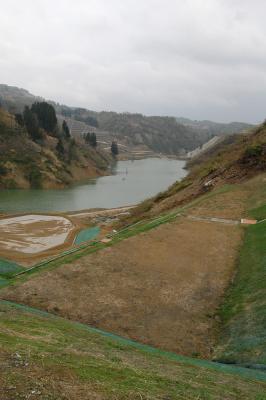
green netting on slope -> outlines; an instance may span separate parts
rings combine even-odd
[[[266,218],[266,205],[263,205],[254,209],[251,209],[249,213],[251,216],[259,220],[262,220]]]
[[[8,284],[8,280],[0,278],[0,288],[6,286]]]
[[[98,236],[100,232],[100,228],[98,227],[94,227],[92,228],[88,228],[80,231],[77,235],[74,243],[77,245],[79,245],[83,243],[91,240]]]
[[[15,274],[25,269],[14,262],[3,259],[0,259],[0,276],[4,277],[5,278],[9,278],[13,276]]]
[[[215,370],[221,372],[229,374],[235,374],[244,378],[266,382],[266,373],[255,369],[246,368],[213,362],[212,361],[195,359],[180,355],[137,342],[133,340],[122,337],[78,322],[73,322],[44,311],[27,306],[7,301],[0,300],[0,305],[11,307],[33,314],[48,318],[52,318],[56,320],[63,321],[79,328],[95,334],[99,334],[104,337],[108,338],[118,343],[122,346],[128,347],[132,347],[136,349],[150,354],[156,356],[165,357],[171,360],[187,365]]]

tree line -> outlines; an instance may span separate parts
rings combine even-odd
[[[15,118],[18,125],[25,128],[32,140],[36,141],[40,141],[44,139],[45,134],[58,138],[70,139],[71,135],[67,124],[64,119],[61,129],[58,125],[56,114],[54,107],[50,104],[46,102],[36,102],[30,107],[25,105],[23,113],[19,113],[15,114]]]
[[[16,122],[20,127],[25,129],[32,140],[37,143],[41,144],[44,142],[46,135],[54,137],[58,139],[56,150],[60,158],[64,158],[67,152],[69,160],[75,156],[75,140],[71,136],[69,128],[66,121],[64,119],[61,127],[59,126],[54,107],[50,104],[46,102],[36,102],[30,107],[25,105],[23,113],[15,113],[15,118]]]
[[[19,113],[15,114],[15,118],[18,125],[26,129],[32,140],[39,143],[42,142],[47,134],[58,139],[56,149],[59,155],[63,158],[65,151],[65,146],[64,142],[72,142],[68,147],[73,149],[75,142],[73,138],[71,139],[70,131],[66,121],[64,119],[61,127],[59,127],[54,107],[50,104],[46,102],[35,102],[31,107],[25,106],[23,113]],[[84,137],[85,143],[94,148],[97,148],[97,138],[95,132],[88,132]],[[114,157],[119,154],[118,146],[116,141],[112,141],[111,146],[111,152]]]

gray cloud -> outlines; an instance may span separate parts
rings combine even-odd
[[[185,116],[196,119],[212,119],[220,121],[239,120],[254,122],[265,119],[266,89],[266,4],[264,0],[167,0],[146,0],[142,2],[130,0],[32,0],[17,1],[10,0],[1,4],[0,25],[0,70],[1,82],[26,88],[36,94],[67,104],[99,110],[109,110],[139,112],[150,114]]]

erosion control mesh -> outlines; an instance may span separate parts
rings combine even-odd
[[[132,347],[150,354],[167,358],[169,359],[183,364],[210,369],[230,374],[235,374],[245,378],[259,381],[266,382],[266,373],[253,369],[234,366],[213,362],[211,361],[194,359],[166,351],[125,338],[81,323],[69,321],[65,319],[41,310],[7,301],[0,301],[0,305],[17,309],[46,318],[52,318],[56,320],[71,324],[75,327],[85,330],[91,333],[98,334],[119,343],[122,346]]]
[[[0,288],[6,286],[8,284],[8,280],[7,280],[0,278]]]
[[[0,277],[9,278],[15,274],[21,272],[23,269],[24,268],[20,266],[14,262],[3,259],[0,259]]]
[[[95,238],[99,235],[100,231],[100,228],[98,227],[94,227],[92,228],[88,228],[80,231],[77,235],[75,239],[75,245],[79,245],[83,243],[91,240]]]

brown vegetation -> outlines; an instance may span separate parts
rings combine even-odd
[[[211,355],[217,322],[214,317],[224,292],[232,277],[234,262],[241,237],[240,227],[204,222],[189,221],[184,219],[178,222],[161,226],[150,232],[124,241],[115,246],[82,258],[70,265],[64,265],[50,272],[45,272],[16,287],[12,287],[1,292],[1,297],[47,310],[71,319],[76,320],[159,347],[185,354],[206,357]]]

